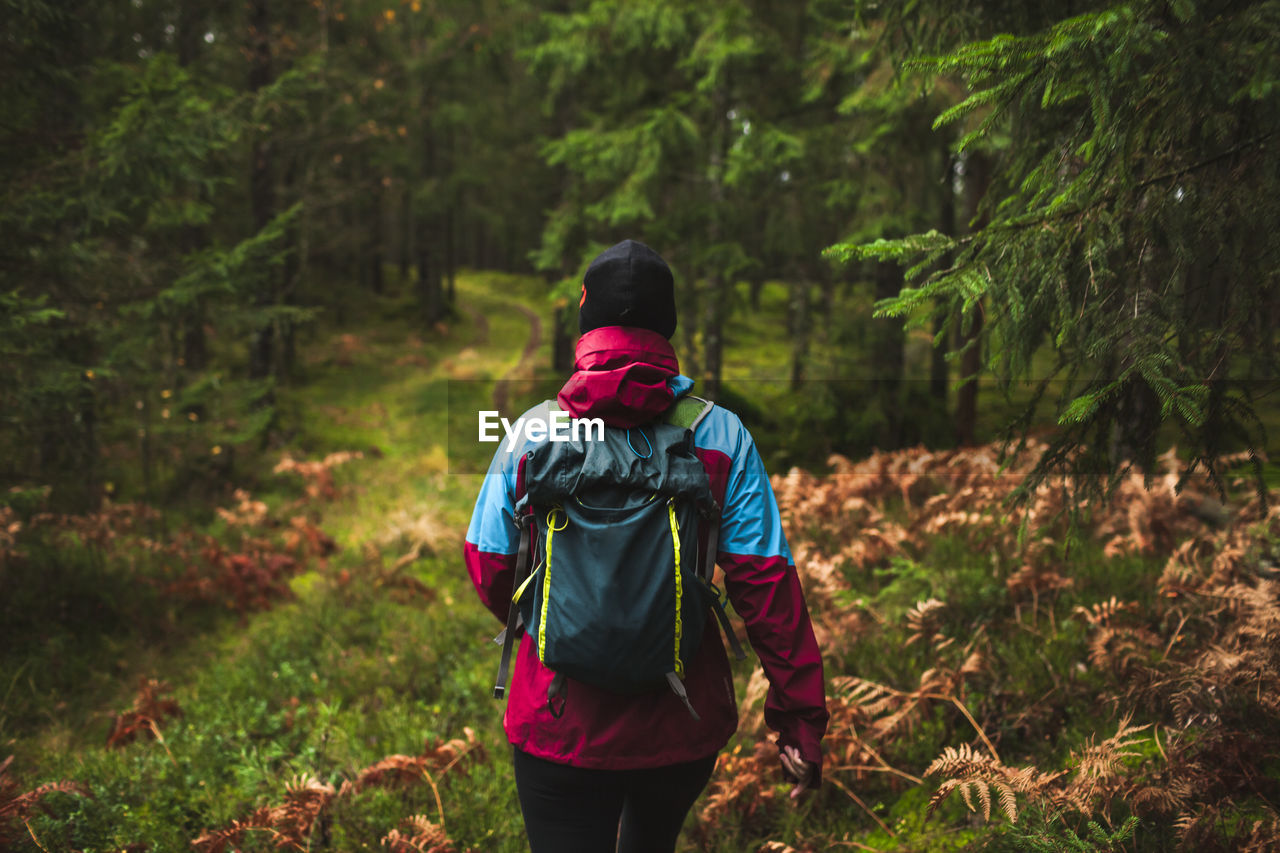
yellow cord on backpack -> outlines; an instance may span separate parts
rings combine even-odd
[[[674,554],[675,574],[675,633],[674,656],[674,673],[683,679],[684,669],[680,654],[682,635],[682,621],[681,608],[683,591],[682,584],[680,541],[677,521],[674,508],[674,499],[668,499],[669,520],[672,537]]]
[[[547,615],[551,581],[553,533],[566,528],[569,520],[560,507],[553,507],[546,515],[547,532],[545,573],[543,584],[543,595],[540,610],[538,640],[538,658],[545,661],[546,633]],[[564,518],[563,524],[556,528],[554,519],[558,511]]]
[[[512,597],[512,603],[519,604],[527,587],[536,579],[536,573],[531,573],[521,584]]]

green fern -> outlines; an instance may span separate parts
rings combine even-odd
[[[1109,832],[1098,821],[1088,820],[1084,838],[1068,825],[1062,814],[1055,814],[1041,828],[1031,832],[1014,832],[1010,834],[1018,841],[1018,849],[1040,853],[1112,853],[1121,849],[1120,845],[1132,839],[1140,820],[1132,814],[1117,828]]]

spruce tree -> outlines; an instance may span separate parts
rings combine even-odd
[[[959,126],[958,156],[992,158],[992,178],[969,235],[922,231],[900,238],[837,244],[829,253],[838,260],[883,259],[907,264],[908,289],[878,307],[882,314],[923,318],[931,301],[955,305],[967,324],[980,317],[986,368],[1006,382],[1034,379],[1038,395],[1056,392],[1058,427],[1036,475],[1064,466],[1111,482],[1134,463],[1150,472],[1163,441],[1174,436],[1196,464],[1219,476],[1218,457],[1231,450],[1262,450],[1266,439],[1257,406],[1276,377],[1275,331],[1280,302],[1276,286],[1280,175],[1275,149],[1280,121],[1280,79],[1274,49],[1280,2],[1149,2],[1076,5],[1075,14],[1059,19],[1046,3],[1007,9],[974,3],[920,10],[919,19],[989,36],[947,46],[947,33],[910,31],[899,16],[879,21],[886,44],[909,67],[966,85],[965,97],[937,117],[935,127]],[[922,56],[920,46],[940,48]]]
[[[821,244],[822,227],[806,230],[805,223],[825,221],[816,205],[796,203],[801,193],[818,194],[820,169],[806,169],[804,124],[830,120],[806,101],[803,75],[808,7],[727,0],[712,2],[588,0],[542,18],[544,34],[530,52],[531,69],[549,90],[546,107],[561,131],[545,145],[546,158],[564,177],[561,201],[549,218],[535,262],[564,276],[566,298],[586,261],[611,241],[636,236],[663,252],[681,280],[678,342],[685,370],[703,379],[705,392],[715,395],[722,377],[726,322],[736,304],[736,285],[741,279],[783,275],[799,262],[808,276]],[[787,221],[783,211],[801,214]]]

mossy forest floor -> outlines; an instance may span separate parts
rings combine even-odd
[[[493,683],[497,622],[477,601],[461,561],[462,535],[491,446],[458,440],[457,420],[493,403],[492,376],[516,381],[498,392],[513,409],[549,353],[549,312],[537,281],[477,272],[458,279],[458,317],[432,330],[415,330],[408,296],[339,307],[302,347],[301,381],[278,392],[279,443],[235,461],[243,493],[220,495],[214,503],[119,512],[87,524],[48,520],[44,534],[16,539],[6,582],[23,581],[0,655],[0,762],[0,848],[27,851],[323,850],[526,850]],[[1236,616],[1265,611],[1272,554],[1267,517],[1230,542],[1178,507],[1129,496],[1126,527],[1096,526],[1027,548],[986,474],[949,489],[947,471],[981,469],[980,457],[880,455],[824,482],[796,472],[780,490],[832,680],[831,784],[793,806],[759,724],[760,689],[749,661],[738,674],[744,726],[687,826],[683,850],[750,851],[1017,849],[1157,850],[1203,836],[1205,850],[1264,835],[1276,812],[1276,760],[1246,753],[1275,745],[1274,683],[1249,696],[1243,664],[1197,657],[1215,644],[1246,660],[1259,679],[1275,664],[1227,614],[1195,599],[1238,587]],[[1242,763],[1211,793],[1183,791],[1170,774],[1195,779],[1214,755],[1236,755]],[[1188,709],[1162,717],[1152,692],[1162,679],[1180,679]],[[740,377],[757,353],[781,353],[781,331],[763,347],[744,344],[728,374]],[[1205,567],[1233,547],[1237,576],[1217,587]],[[1245,724],[1224,747],[1208,715]],[[960,747],[979,751],[969,763],[959,754],[929,777],[929,764]],[[929,800],[949,778],[955,793],[930,817]],[[1188,542],[1177,584],[1165,577],[1174,551]],[[1062,778],[1017,777],[1025,765]],[[1127,713],[1139,733],[1116,738]],[[1249,630],[1280,633],[1260,615]],[[1222,670],[1201,684],[1186,672]],[[55,786],[37,799],[19,796],[42,785]]]

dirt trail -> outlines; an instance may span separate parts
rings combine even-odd
[[[536,312],[525,306],[517,303],[510,306],[525,315],[530,325],[529,335],[518,363],[496,382],[492,396],[493,406],[497,411],[506,413],[508,403],[510,382],[523,378],[531,378],[533,374],[533,361],[542,340],[542,319]],[[484,333],[487,338],[487,318],[475,311],[472,316],[483,320]]]
[[[474,346],[481,346],[488,343],[489,337],[489,325],[487,316],[482,312],[477,309],[467,305],[462,305],[462,310],[468,315],[472,322],[476,332],[475,337],[471,345]]]

